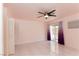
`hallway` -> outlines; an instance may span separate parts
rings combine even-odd
[[[59,44],[54,43],[56,42],[50,41],[38,41],[40,42],[30,43],[20,45],[16,45],[15,49],[16,47],[15,51],[15,55],[18,56],[78,56],[79,55],[79,51],[77,51],[73,49],[66,48],[66,47]]]

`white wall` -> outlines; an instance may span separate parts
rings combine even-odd
[[[79,28],[72,29],[68,29],[68,22],[70,21],[79,20],[79,13],[74,15],[73,15],[63,18],[59,19],[49,22],[49,24],[56,23],[60,21],[64,22],[63,23],[63,28],[65,41],[65,46],[71,48],[78,50],[79,50],[79,46],[78,48],[79,42]]]
[[[46,34],[45,31],[45,24],[39,21],[29,20],[16,20],[15,27],[15,35],[16,39],[15,37],[15,43],[16,45],[19,44],[29,43],[34,42],[45,40],[46,40],[45,37],[46,39],[45,34]]]
[[[64,36],[65,34],[65,43],[67,47],[73,48],[79,50],[79,46],[78,48],[79,42],[79,28],[69,29],[68,28],[68,22],[70,21],[79,20],[79,14],[72,16],[65,19],[64,18],[63,24],[64,34],[65,32]]]

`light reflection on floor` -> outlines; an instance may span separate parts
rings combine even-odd
[[[18,56],[78,56],[79,55],[79,51],[73,50],[75,49],[70,49],[62,45],[56,43],[52,41],[40,41],[42,42],[29,43],[24,44],[20,45],[18,45],[16,46],[15,55]]]

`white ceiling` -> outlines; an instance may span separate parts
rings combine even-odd
[[[61,4],[63,3],[7,3],[3,5],[6,7],[7,7],[10,12],[12,16],[12,17],[20,19],[31,20],[38,20],[36,19],[40,20],[45,18],[41,17],[43,18],[36,18],[39,16],[37,12],[44,10],[46,10],[50,11],[54,9],[56,9],[56,13],[57,17],[50,17],[47,19],[51,20],[58,19],[66,16],[71,15],[78,13],[79,13],[79,4],[75,3],[68,3],[70,4],[66,3]]]

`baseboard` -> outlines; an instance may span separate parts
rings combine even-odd
[[[15,53],[15,51],[6,50],[3,55],[4,56],[13,56]]]
[[[15,46],[24,44],[28,43],[26,44],[33,43],[44,41],[47,41],[45,40],[38,40],[40,41],[29,42],[25,42],[17,44],[15,44]]]

